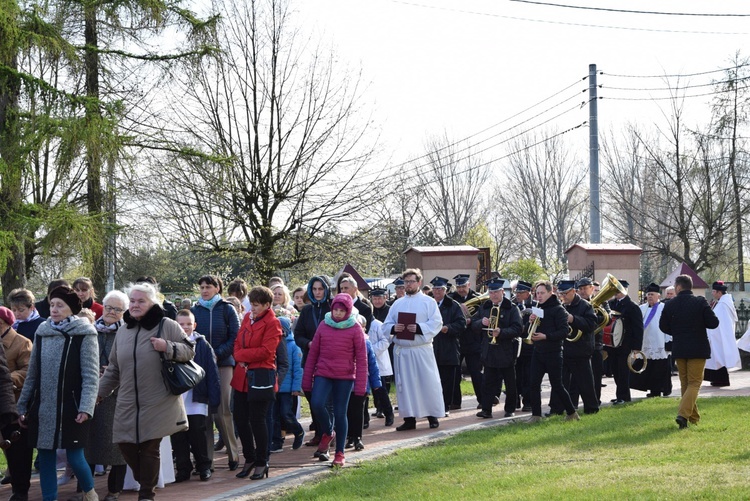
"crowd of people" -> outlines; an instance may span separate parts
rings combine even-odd
[[[291,292],[277,276],[267,286],[250,287],[239,278],[225,286],[220,277],[208,274],[198,279],[199,299],[175,305],[161,297],[154,277],[140,277],[122,291],[110,291],[99,304],[90,279],[54,280],[40,302],[26,289],[12,290],[6,298],[10,308],[0,306],[0,332],[4,349],[0,361],[0,430],[11,445],[5,450],[13,501],[28,500],[34,448],[43,500],[57,500],[57,457],[61,450],[79,485],[76,499],[97,500],[93,474],[98,464],[108,469],[106,501],[118,500],[129,473],[137,484],[139,500],[153,500],[164,460],[165,439],[172,454],[176,482],[212,479],[214,453],[226,448],[229,468],[241,479],[260,480],[269,476],[269,457],[283,450],[286,436],[292,437],[292,450],[310,445],[319,461],[330,461],[333,467],[344,467],[346,450],[364,450],[362,435],[374,416],[388,426],[396,424],[389,392],[393,383],[401,421],[395,431],[414,430],[420,418],[436,429],[441,418],[464,405],[460,385],[464,364],[474,389],[479,419],[491,419],[504,394],[503,417],[531,411],[530,423],[558,414],[570,421],[579,421],[579,399],[584,415],[599,412],[603,375],[612,374],[617,388],[614,406],[631,401],[631,389],[648,391],[647,397],[670,396],[673,364],[679,373],[682,397],[676,421],[681,429],[701,419],[695,402],[703,377],[720,386],[729,385],[729,370],[740,365],[733,331],[737,316],[724,283],[713,283],[714,303],[692,294],[691,277],[681,274],[663,301],[656,283],[644,288],[646,301],[639,306],[628,295],[626,280],[606,287],[609,302],[598,296],[599,284],[590,279],[530,282],[491,279],[483,296],[471,288],[470,274],[433,278],[426,289],[420,269],[407,269],[394,282],[395,298],[382,288],[371,289],[366,299],[356,278],[344,272],[334,281],[319,275]],[[194,362],[203,369],[204,378],[186,393],[174,394],[163,384],[163,361]],[[309,401],[314,435],[305,442],[306,432],[299,422],[299,398]],[[546,374],[552,387],[548,413],[542,414],[541,383]],[[644,370],[634,369],[639,354]],[[215,443],[214,424],[220,435]],[[375,410],[370,416],[370,396]]]

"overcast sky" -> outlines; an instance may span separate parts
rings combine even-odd
[[[710,71],[727,66],[737,50],[749,46],[744,55],[750,57],[750,2],[664,0],[660,1],[590,0],[559,0],[559,4],[602,8],[683,13],[743,14],[747,17],[683,16],[599,11],[503,0],[424,0],[414,1],[366,0],[299,0],[297,13],[305,28],[321,33],[335,46],[338,54],[354,68],[361,67],[369,86],[368,97],[374,104],[377,118],[383,125],[382,136],[393,163],[421,154],[425,137],[446,131],[455,140],[471,136],[473,143],[528,120],[522,127],[531,127],[562,113],[548,125],[562,131],[588,120],[588,107],[575,107],[587,99],[585,77],[591,62],[606,74],[600,76],[600,130],[620,127],[626,121],[648,124],[663,121],[659,106],[668,106],[668,101],[648,101],[669,94],[655,89],[666,87],[662,78],[628,78],[613,75],[676,75]],[[698,87],[722,76],[715,73],[679,79],[682,85],[697,86],[683,92],[689,96],[711,92],[711,87]],[[704,118],[710,96],[689,98],[687,104],[696,121]],[[588,129],[582,127],[567,136],[580,147],[579,158],[587,159]],[[484,153],[486,160],[503,154],[501,145]],[[557,93],[556,97],[516,117],[511,117]],[[566,102],[536,119],[529,118],[562,101]],[[636,98],[642,101],[622,101],[615,98]],[[618,90],[614,87],[646,90]]]

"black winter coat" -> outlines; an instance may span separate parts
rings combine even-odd
[[[482,324],[482,318],[489,318],[493,304],[489,299],[481,304],[475,316],[472,320],[471,329],[479,333],[482,337],[481,357],[484,367],[503,368],[513,366],[519,353],[520,338],[523,331],[523,323],[519,309],[508,299],[504,297],[500,305],[500,315],[497,325],[500,329],[500,333],[497,337],[495,345],[491,343],[492,339]]]
[[[443,326],[448,328],[447,332],[441,332],[433,338],[433,348],[437,364],[442,365],[455,366],[459,365],[460,355],[460,346],[459,341],[460,337],[466,328],[466,322],[459,304],[446,295],[439,306],[439,310],[442,316]]]
[[[598,324],[596,315],[593,308],[588,301],[584,300],[576,294],[572,302],[564,307],[569,314],[573,316],[573,322],[568,325],[572,328],[574,336],[579,330],[584,333],[579,340],[575,342],[565,342],[563,352],[564,358],[569,359],[590,358],[594,349],[594,337],[593,332]]]
[[[625,295],[621,300],[614,299],[609,302],[610,309],[620,313],[623,323],[623,333],[622,342],[620,348],[627,351],[637,350],[641,350],[642,346],[644,329],[643,326],[643,317],[640,308],[631,300],[629,296]]]
[[[675,359],[679,358],[690,359],[708,359],[711,355],[710,346],[706,330],[718,327],[719,320],[704,297],[693,295],[692,290],[682,290],[675,297],[665,303],[660,319],[659,327],[664,333],[673,336],[672,355]]]
[[[369,332],[369,331],[373,317],[372,306],[368,301],[362,298],[358,297],[354,302],[353,307],[357,309],[360,315],[361,315],[366,319],[366,323],[365,332]]]
[[[480,294],[473,290],[474,289],[470,289],[466,298],[461,297],[457,292],[451,292],[448,296],[455,301],[460,304],[462,304],[471,299],[480,295]]]
[[[547,339],[534,342],[534,350],[540,353],[552,353],[562,350],[562,345],[568,333],[567,312],[557,297],[553,295],[546,301],[538,306],[544,311],[544,316],[541,320],[536,332],[545,334]]]
[[[303,367],[306,361],[310,345],[313,339],[318,326],[324,319],[326,313],[330,312],[330,301],[326,300],[318,304],[308,304],[302,310],[294,328],[294,335],[295,341],[303,353]]]
[[[381,308],[373,308],[373,318],[378,320],[381,322],[385,322],[386,319],[389,311],[390,310],[390,306],[386,304]]]

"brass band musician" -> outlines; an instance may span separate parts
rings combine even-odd
[[[576,293],[573,280],[563,280],[558,283],[558,296],[567,312],[567,321],[571,331],[563,347],[563,383],[571,396],[571,401],[576,408],[578,404],[578,394],[582,397],[585,414],[597,413],[599,409],[599,400],[595,393],[594,380],[591,365],[591,356],[594,350],[594,331],[597,326],[597,317],[591,304],[584,300]],[[551,413],[562,414],[562,407],[553,394],[551,405]]]
[[[496,278],[488,282],[489,299],[482,303],[472,319],[471,328],[482,339],[481,358],[484,368],[481,409],[477,416],[483,418],[492,418],[492,408],[495,396],[500,394],[503,382],[505,382],[506,396],[504,408],[505,412],[504,417],[513,417],[516,406],[517,395],[515,371],[515,363],[522,333],[522,322],[519,310],[504,296],[503,279]]]
[[[538,281],[534,288],[541,315],[531,314],[532,329],[536,327],[532,334],[531,339],[534,344],[531,367],[531,392],[532,416],[529,422],[537,422],[542,419],[541,404],[541,384],[545,373],[548,374],[552,392],[557,394],[567,414],[565,420],[580,420],[579,416],[571,401],[568,393],[562,383],[562,345],[568,333],[567,312],[553,293],[552,283],[548,281]]]
[[[522,412],[531,412],[530,383],[531,374],[530,370],[533,351],[533,345],[522,342],[520,353],[516,361],[516,383],[518,394],[516,409],[521,409]],[[520,280],[516,284],[514,297],[512,301],[521,313],[523,328],[522,332],[528,332],[529,320],[533,303],[531,296],[532,283]]]

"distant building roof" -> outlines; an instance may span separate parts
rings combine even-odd
[[[643,251],[640,247],[630,244],[604,244],[582,243],[575,244],[565,251],[566,254],[576,247],[578,247],[584,250],[589,254],[605,254],[609,253],[628,254],[639,254]]]
[[[697,289],[704,289],[709,287],[707,283],[697,275],[697,273],[689,266],[683,262],[674,270],[661,282],[660,287],[665,288],[674,285],[675,279],[678,276],[684,274],[689,275],[693,281],[693,287]]]
[[[360,291],[368,291],[372,288],[368,283],[357,271],[351,264],[347,263],[344,267],[339,273],[338,276],[345,272],[349,273],[355,280],[357,282],[357,286]]]
[[[422,254],[475,254],[479,252],[479,249],[472,246],[464,245],[458,245],[456,246],[416,246],[410,247],[404,251],[404,254],[412,251],[421,253]]]

